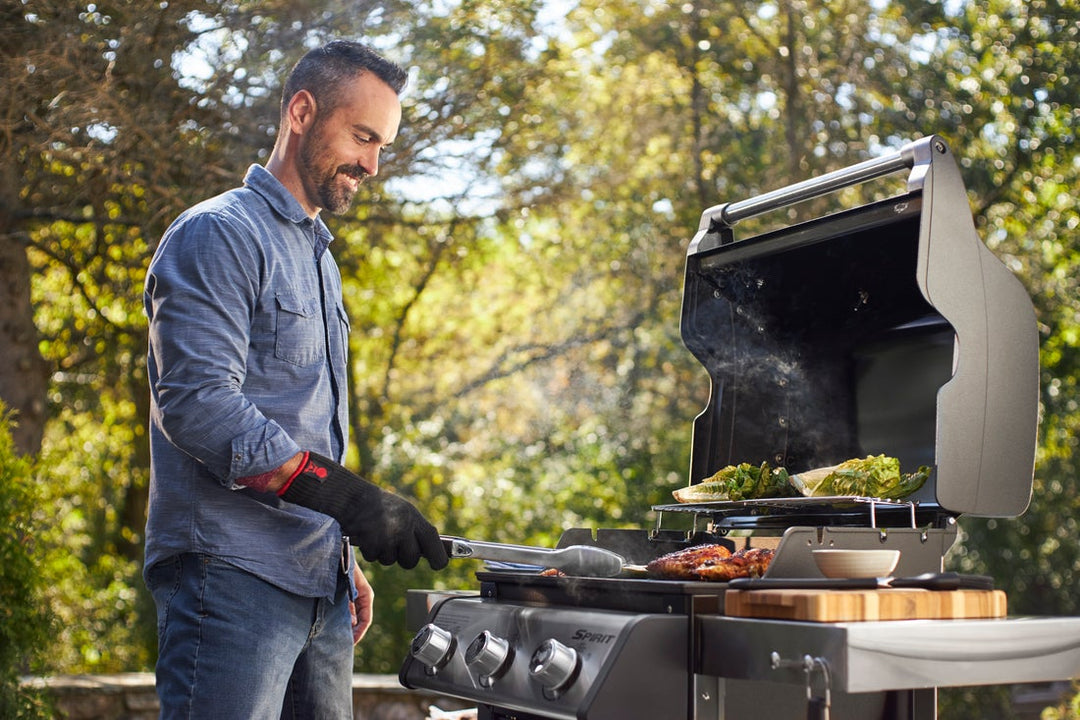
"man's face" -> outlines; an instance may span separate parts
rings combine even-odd
[[[339,105],[329,114],[317,114],[313,128],[304,138],[300,149],[301,177],[309,203],[335,214],[342,214],[349,209],[360,185],[366,177],[377,175],[380,151],[396,137],[401,115],[400,103],[394,90],[372,73],[366,72],[352,80]]]

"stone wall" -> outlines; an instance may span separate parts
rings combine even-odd
[[[45,689],[53,699],[59,718],[66,720],[157,720],[158,703],[154,687],[154,675],[150,673],[128,673],[115,675],[82,675],[27,679],[26,684]],[[356,674],[353,680],[353,696],[354,716],[355,720],[424,720],[430,716],[429,707],[434,705],[443,710],[452,710],[467,707],[459,701],[428,693],[404,689],[398,682],[397,675],[372,675]]]

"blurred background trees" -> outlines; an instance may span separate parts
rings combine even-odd
[[[350,215],[330,219],[352,324],[352,467],[414,498],[447,533],[551,545],[566,526],[651,526],[650,507],[686,481],[691,421],[705,403],[708,379],[677,337],[683,257],[702,210],[842,167],[931,133],[943,134],[959,158],[982,237],[1033,292],[1043,344],[1043,424],[1032,508],[1016,520],[963,519],[965,541],[949,559],[956,569],[993,573],[1017,613],[1078,613],[1080,558],[1075,460],[1080,332],[1077,241],[1080,154],[1077,149],[1080,6],[1071,0],[848,1],[466,0],[447,2],[185,0],[84,3],[22,0],[0,9],[0,82],[9,101],[0,115],[0,333],[0,396],[17,414],[10,428],[18,451],[34,456],[43,494],[33,518],[51,559],[40,568],[61,628],[48,657],[50,672],[140,670],[154,661],[154,622],[139,575],[147,476],[145,346],[140,283],[162,230],[183,207],[238,183],[248,163],[264,161],[273,142],[281,79],[303,50],[336,36],[364,38],[411,70],[401,137]],[[395,672],[409,641],[401,619],[406,587],[469,587],[472,568],[466,564],[441,573],[369,567],[379,600],[378,622],[358,651],[358,671]],[[847,190],[839,200],[856,203],[896,190],[888,185]]]

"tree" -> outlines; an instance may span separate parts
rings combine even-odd
[[[30,302],[30,270],[26,252],[27,237],[21,232],[18,214],[21,179],[19,175],[23,150],[17,135],[24,132],[30,121],[24,114],[28,106],[33,107],[29,89],[17,80],[26,75],[31,61],[25,57],[31,46],[31,34],[17,6],[9,5],[0,10],[0,23],[11,30],[5,33],[5,43],[0,48],[0,66],[5,85],[5,96],[9,98],[0,128],[0,254],[0,339],[5,347],[5,361],[0,368],[0,395],[18,416],[12,432],[15,445],[24,453],[36,452],[40,446],[45,420],[45,405],[48,369],[37,349],[37,331]]]

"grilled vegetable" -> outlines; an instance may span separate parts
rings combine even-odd
[[[852,459],[834,466],[817,469],[790,476],[791,485],[802,495],[818,497],[829,496],[861,496],[885,499],[900,499],[918,490],[929,477],[930,467],[920,466],[915,473],[901,473],[899,459],[880,455],[860,459]]]
[[[725,467],[703,482],[673,491],[677,502],[692,503],[806,496],[820,497],[835,496],[855,496],[885,499],[900,499],[918,490],[929,477],[930,467],[920,466],[915,473],[901,473],[899,459],[884,455],[852,459],[839,464],[791,475],[782,467],[773,468],[767,462],[757,466],[745,463]]]
[[[748,499],[776,497],[790,497],[797,494],[790,483],[787,471],[781,467],[773,468],[766,461],[759,466],[744,463],[725,467],[701,483],[673,491],[676,501],[687,503],[717,501],[736,501]]]

